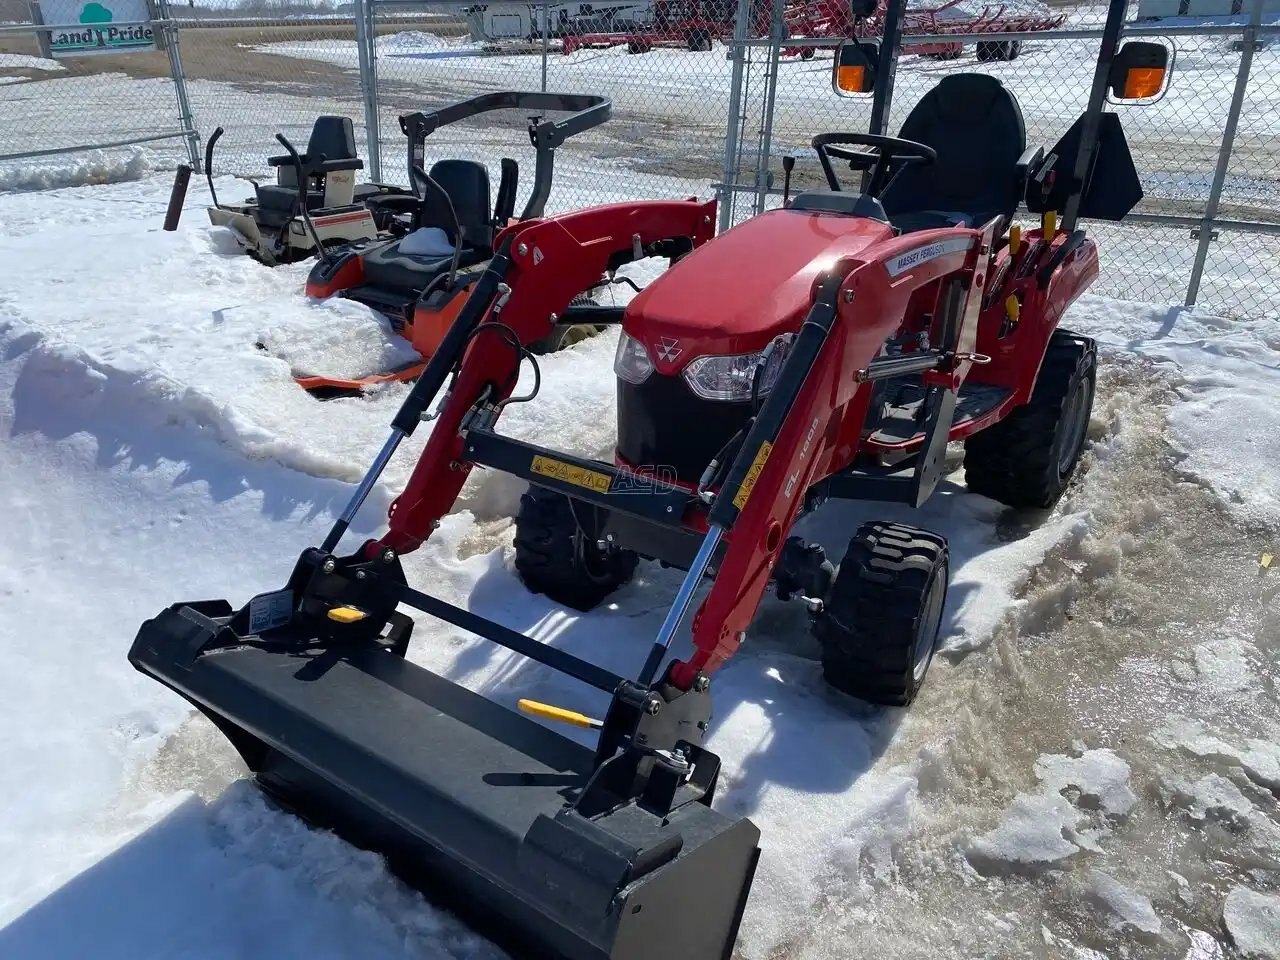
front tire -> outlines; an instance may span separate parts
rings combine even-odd
[[[522,581],[533,593],[542,593],[558,603],[582,611],[591,610],[633,577],[639,559],[634,552],[612,547],[602,549],[598,543],[603,531],[604,512],[589,505],[573,501],[566,495],[531,485],[521,499],[521,506],[515,522],[515,568]]]
[[[1051,336],[1030,402],[967,440],[964,464],[968,489],[1015,508],[1052,508],[1063,494],[1077,466],[1084,446],[1095,393],[1097,358],[1095,341],[1060,329]]]
[[[905,706],[912,702],[921,687],[936,648],[949,580],[949,555],[945,539],[927,531],[897,523],[875,522],[863,524],[850,542],[821,613],[815,618],[812,629],[821,646],[824,677],[833,688],[875,704]]]

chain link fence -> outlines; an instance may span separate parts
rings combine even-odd
[[[811,14],[827,0],[706,0],[684,4],[643,0],[488,4],[358,0],[351,16],[330,7],[292,13],[252,7],[184,10],[181,18],[162,17],[157,31],[176,42],[161,51],[75,60],[41,61],[32,27],[0,29],[0,158],[43,149],[69,149],[160,134],[174,138],[146,143],[155,164],[191,161],[183,130],[225,128],[214,163],[219,173],[265,177],[277,130],[303,148],[317,114],[352,116],[368,178],[407,185],[406,145],[397,117],[502,88],[606,95],[613,101],[613,120],[571,139],[559,150],[548,212],[635,198],[719,195],[724,227],[781,202],[781,157],[795,155],[794,187],[819,186],[819,169],[808,142],[819,131],[868,129],[870,101],[838,98],[830,89],[831,56],[838,39],[829,22]],[[1125,224],[1088,224],[1105,258],[1095,292],[1159,303],[1199,302],[1213,311],[1241,314],[1280,313],[1280,151],[1280,27],[1245,0],[1245,14],[1196,21],[1185,18],[1130,24],[1125,34],[1154,34],[1177,48],[1169,92],[1154,105],[1117,105],[1146,192],[1143,202]],[[1019,98],[1031,144],[1052,145],[1084,109],[1098,51],[1103,6],[1056,5],[1056,28],[1027,34],[903,37],[888,125],[892,133],[926,91],[948,74],[973,70],[996,76]],[[530,189],[532,155],[523,114],[489,114],[439,129],[427,141],[427,161],[458,156],[485,161],[496,174],[498,157],[522,162],[521,202]],[[1018,43],[1015,59],[992,58],[993,43]]]
[[[163,0],[151,3],[149,21],[112,21],[113,36],[150,31],[156,43],[107,55],[61,56],[49,47],[52,37],[72,31],[87,37],[79,46],[109,47],[101,32],[86,24],[61,24],[41,16],[38,4],[23,5],[21,22],[0,23],[0,185],[33,187],[59,182],[47,174],[57,156],[94,151],[91,157],[81,159],[82,175],[91,176],[94,163],[105,170],[112,164],[129,164],[143,145],[166,164],[194,158],[198,137],[182,80],[183,70],[177,29]]]
[[[1151,35],[1175,47],[1176,61],[1168,91],[1158,102],[1142,105],[1116,104],[1144,189],[1143,201],[1123,224],[1086,223],[1100,248],[1105,268],[1092,292],[1154,303],[1199,303],[1216,312],[1250,315],[1280,315],[1280,279],[1275,268],[1280,245],[1280,156],[1275,147],[1280,129],[1280,28],[1263,22],[1260,3],[1251,13],[1197,21],[1188,18],[1129,25],[1125,36]],[[743,61],[743,99],[735,111],[742,121],[734,160],[726,169],[730,210],[724,219],[733,223],[780,202],[781,156],[796,156],[793,184],[801,189],[824,185],[808,140],[819,131],[867,131],[871,99],[841,99],[830,88],[831,58],[837,39],[804,36],[793,31],[776,38],[746,38],[736,51]],[[921,46],[936,37],[902,37],[888,130],[894,133],[924,94],[949,73],[978,72],[996,76],[1020,100],[1030,144],[1051,147],[1085,109],[1099,47],[1103,7],[1070,8],[1060,27],[1023,36],[1015,33],[948,35],[948,50]],[[989,59],[982,48],[1019,37],[1020,48],[1015,59]],[[811,60],[794,55],[807,46],[817,52]]]

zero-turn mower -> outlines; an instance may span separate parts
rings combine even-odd
[[[869,522],[854,533],[839,567],[792,531],[797,519],[833,497],[922,504],[941,479],[947,441],[964,441],[968,488],[1014,506],[1047,507],[1061,495],[1079,460],[1094,393],[1095,344],[1058,327],[1064,311],[1098,276],[1099,256],[1079,217],[1121,218],[1142,195],[1117,116],[1103,111],[1107,77],[1126,61],[1116,50],[1125,3],[1114,0],[1088,111],[1049,153],[1027,148],[1019,104],[993,77],[951,75],[914,108],[899,136],[823,133],[812,140],[831,189],[805,193],[712,239],[715,203],[654,201],[607,205],[508,228],[395,418],[387,441],[322,545],[302,552],[286,585],[235,608],[223,600],[177,603],[140,627],[129,660],[194,703],[231,739],[262,787],[292,810],[388,857],[389,864],[522,956],[588,960],[729,960],[757,862],[758,828],[713,809],[721,760],[705,747],[715,675],[745,640],[766,588],[807,605],[830,683],[872,702],[905,705],[917,694],[936,646],[949,578],[947,542],[935,533],[898,523]],[[636,677],[624,677],[407,584],[400,558],[428,540],[475,467],[512,473],[530,482],[516,526],[516,569],[527,585],[578,609],[600,602],[647,557],[688,571]],[[619,426],[614,462],[600,462],[504,436],[497,429],[503,409],[537,394],[512,395],[530,344],[583,317],[622,326],[616,360]],[[448,622],[611,695],[602,719],[539,703],[525,709],[598,730],[594,750],[407,660],[413,620],[401,607]],[[381,537],[339,552],[343,535],[400,444],[427,419],[431,432]],[[648,255],[677,261],[624,308],[574,307],[571,301],[611,269]],[[867,175],[862,193],[842,191],[835,168],[846,162]],[[671,646],[704,584],[688,646]],[[1023,204],[1041,220],[1026,231],[1015,220]]]
[[[529,112],[528,135],[535,152],[534,183],[517,223],[541,218],[552,187],[555,150],[569,138],[610,119],[611,101],[599,96],[537,92],[505,91],[485,94],[431,112],[404,114],[398,119],[408,142],[409,176],[417,195],[417,202],[394,201],[402,215],[390,233],[364,239],[322,257],[309,274],[306,294],[319,299],[337,295],[360,301],[387,316],[395,331],[411,342],[422,358],[399,369],[360,378],[298,375],[299,385],[319,396],[349,393],[377,383],[415,379],[437,348],[514,217],[519,177],[518,161],[503,157],[497,196],[491,196],[489,171],[483,163],[466,159],[441,159],[425,170],[425,139],[439,128],[495,110],[523,110]],[[532,347],[536,353],[548,353],[597,331],[589,324],[558,328]],[[569,114],[561,119],[545,119],[546,112]]]
[[[390,198],[413,199],[409,191],[390,184],[355,184],[356,172],[364,167],[356,152],[352,120],[341,116],[321,116],[316,119],[305,153],[300,154],[282,133],[275,136],[287,153],[268,158],[268,164],[276,170],[276,184],[254,184],[255,196],[237,204],[220,204],[213,182],[213,151],[225,129],[217,127],[206,144],[205,171],[214,206],[207,209],[212,225],[230,227],[243,250],[268,266],[305,259],[327,249],[361,239],[371,239],[392,225],[397,209]]]

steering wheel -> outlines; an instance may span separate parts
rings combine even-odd
[[[871,171],[865,194],[877,199],[895,175],[907,166],[932,164],[937,158],[936,150],[924,144],[895,137],[857,133],[825,133],[814,136],[811,143],[817,154],[829,185],[834,192],[842,189],[831,162],[832,157],[848,162],[851,170]],[[865,150],[850,150],[849,145],[869,148]]]

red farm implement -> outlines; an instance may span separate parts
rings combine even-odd
[[[964,44],[941,38],[970,34],[1019,33],[1051,30],[1061,25],[1067,16],[1047,11],[1029,10],[1004,4],[993,4],[977,8],[972,0],[950,0],[937,7],[907,9],[901,21],[901,34],[908,37],[939,37],[936,41],[909,43],[902,52],[941,59],[955,59],[961,56]],[[803,44],[803,38],[872,38],[882,36],[884,31],[887,0],[881,0],[873,14],[865,18],[852,16],[848,4],[832,0],[791,0],[784,15],[790,40],[783,50],[784,55],[796,55],[809,60],[817,48]],[[1003,40],[978,41],[976,52],[979,61],[1016,59],[1022,51],[1022,40]]]

